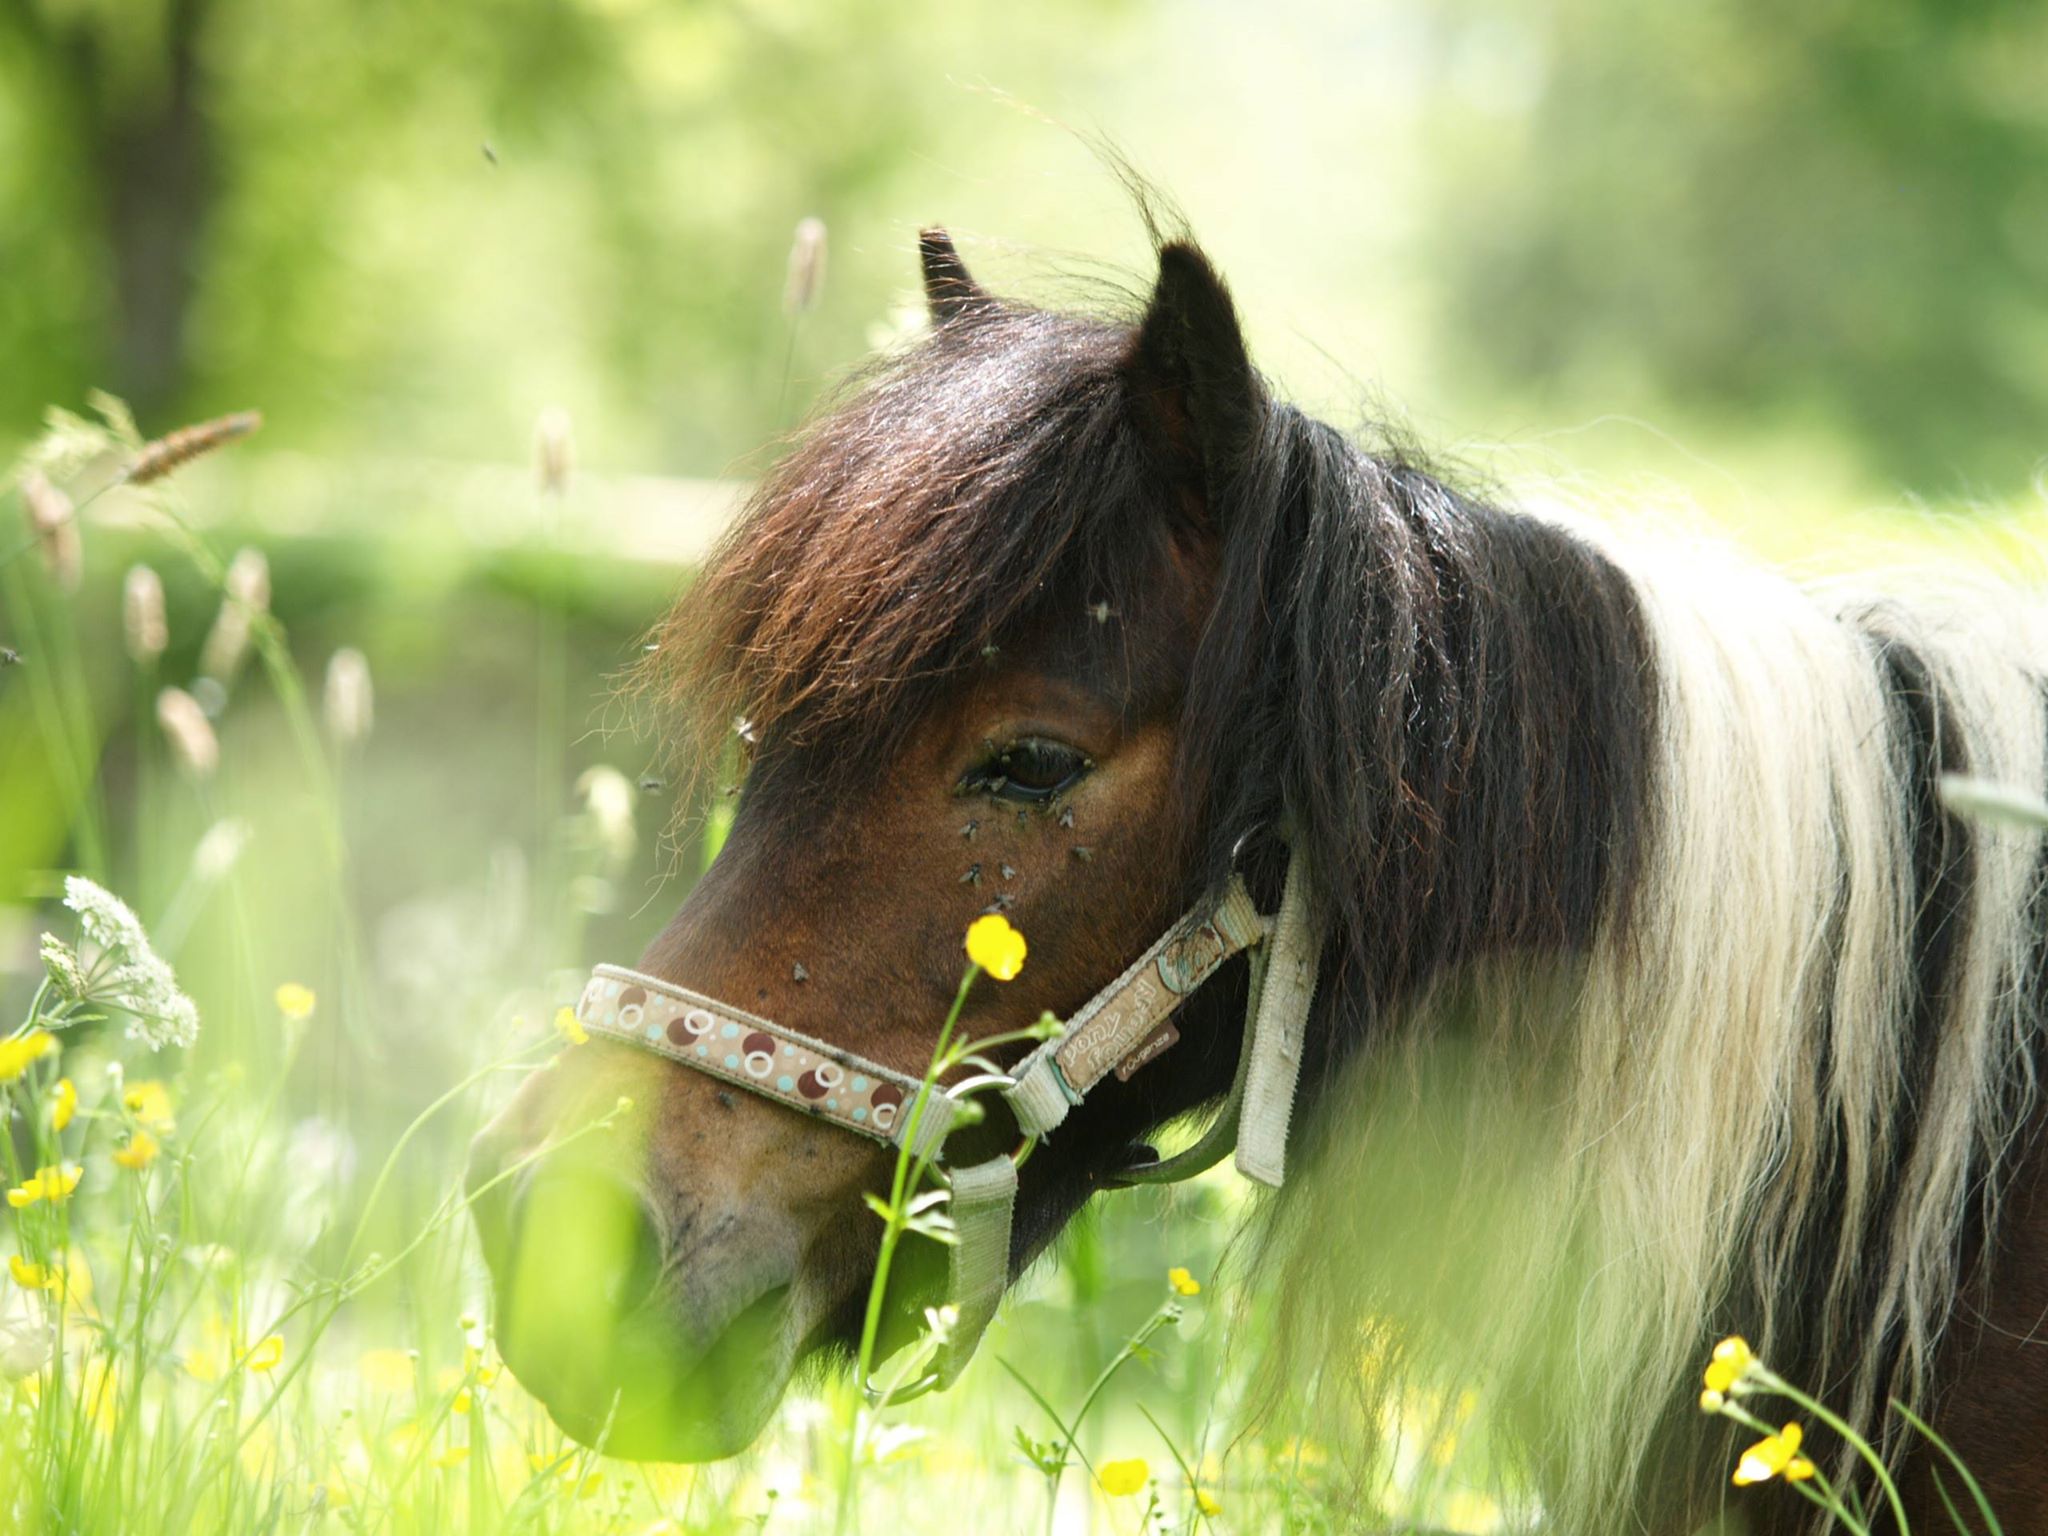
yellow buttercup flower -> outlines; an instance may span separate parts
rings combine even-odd
[[[1221,1501],[1207,1490],[1197,1489],[1195,1495],[1196,1507],[1203,1516],[1213,1518],[1220,1515],[1223,1509]]]
[[[477,1386],[487,1389],[495,1383],[498,1373],[497,1368],[488,1362],[482,1351],[471,1345],[465,1345],[463,1375],[473,1375]]]
[[[1168,1273],[1168,1283],[1173,1292],[1182,1297],[1191,1297],[1199,1294],[1202,1288],[1200,1284],[1186,1267],[1177,1266],[1170,1269]]]
[[[66,1164],[59,1167],[44,1167],[21,1185],[7,1192],[7,1202],[12,1208],[22,1209],[41,1201],[60,1204],[71,1195],[82,1178],[82,1167],[77,1164]]]
[[[553,1475],[570,1488],[577,1498],[590,1499],[601,1489],[604,1473],[600,1470],[591,1472],[586,1476],[581,1474],[578,1458],[571,1452],[566,1450],[560,1454],[529,1453],[528,1461],[537,1476]]]
[[[303,1021],[313,1013],[317,1002],[316,994],[309,988],[297,982],[287,982],[276,988],[274,995],[274,1002],[281,1015],[289,1021]]]
[[[978,917],[967,930],[965,948],[970,960],[997,980],[1005,982],[1012,980],[1021,972],[1027,953],[1025,938],[999,912]]]
[[[561,1007],[555,1015],[552,1023],[555,1030],[569,1045],[579,1045],[587,1042],[589,1035],[574,1010],[568,1007]]]
[[[174,1106],[168,1089],[161,1081],[150,1079],[130,1084],[122,1094],[123,1105],[141,1125],[155,1131],[167,1133],[175,1129]]]
[[[118,1165],[126,1169],[137,1171],[145,1169],[161,1152],[160,1142],[146,1129],[138,1127],[132,1134],[127,1144],[112,1154],[112,1160]]]
[[[285,1348],[285,1341],[281,1335],[273,1334],[266,1337],[253,1348],[244,1362],[250,1372],[265,1373],[275,1368],[282,1360]]]
[[[51,1122],[53,1131],[60,1132],[67,1128],[75,1114],[78,1102],[77,1090],[73,1082],[67,1077],[59,1080],[53,1093],[51,1109]]]
[[[48,1267],[30,1262],[18,1254],[9,1256],[9,1271],[16,1283],[25,1289],[34,1290],[52,1289],[57,1283],[57,1277]]]
[[[415,1359],[409,1352],[392,1348],[378,1348],[367,1351],[359,1358],[358,1373],[364,1382],[375,1391],[393,1394],[413,1389],[415,1378]]]
[[[1098,1470],[1097,1482],[1105,1493],[1118,1497],[1133,1495],[1145,1487],[1150,1477],[1148,1463],[1140,1457],[1102,1463]]]
[[[1781,1475],[1788,1481],[1802,1481],[1812,1477],[1816,1469],[1811,1461],[1799,1453],[1803,1438],[1802,1427],[1795,1422],[1786,1424],[1781,1430],[1750,1447],[1742,1455],[1731,1480],[1738,1486],[1753,1485]]]
[[[11,1039],[0,1041],[0,1083],[10,1083],[22,1077],[35,1062],[58,1051],[60,1047],[55,1037],[47,1031],[38,1028]]]
[[[1703,1378],[1706,1392],[1725,1395],[1742,1379],[1757,1362],[1755,1354],[1745,1340],[1738,1336],[1730,1336],[1716,1345]]]
[[[451,1447],[433,1458],[433,1465],[440,1468],[452,1468],[462,1465],[470,1456],[470,1448],[465,1445]]]

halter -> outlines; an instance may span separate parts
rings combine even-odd
[[[897,1402],[951,1384],[972,1354],[1007,1285],[1018,1168],[1040,1137],[1048,1136],[1112,1072],[1125,1080],[1174,1041],[1169,1016],[1232,956],[1249,950],[1252,973],[1238,1072],[1220,1115],[1194,1145],[1173,1157],[1121,1171],[1114,1184],[1178,1182],[1204,1171],[1233,1150],[1240,1173],[1276,1189],[1284,1180],[1285,1148],[1320,948],[1320,929],[1310,913],[1306,858],[1297,850],[1289,861],[1280,909],[1271,919],[1259,914],[1240,876],[1232,876],[1219,903],[1188,912],[1010,1073],[989,1072],[934,1091],[920,1104],[924,1081],[708,996],[646,974],[610,965],[597,965],[575,1010],[585,1030],[628,1043],[932,1164],[948,1188],[955,1240],[949,1250],[949,1303],[956,1310],[932,1372],[888,1398]],[[946,1164],[943,1150],[964,1096],[991,1088],[1009,1105],[1023,1136],[1015,1150],[965,1167]]]

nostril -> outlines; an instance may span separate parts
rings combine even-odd
[[[615,1312],[622,1313],[634,1309],[653,1296],[659,1285],[662,1274],[661,1242],[652,1221],[642,1209],[639,1219],[633,1226],[629,1249],[605,1300]]]

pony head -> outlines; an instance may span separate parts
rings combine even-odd
[[[1215,627],[1226,540],[1218,488],[1243,473],[1269,410],[1222,282],[1192,245],[1166,245],[1152,296],[1134,323],[1072,317],[997,301],[974,283],[943,231],[921,238],[931,333],[914,351],[876,364],[780,463],[658,633],[647,681],[675,705],[685,752],[716,762],[734,740],[747,768],[729,835],[718,857],[637,966],[912,1077],[924,1071],[964,970],[962,935],[978,914],[1001,911],[1029,939],[1030,959],[1016,979],[976,985],[957,1027],[978,1039],[1074,1012],[1213,885],[1201,815],[1210,764],[1189,750],[1188,695],[1200,651],[1241,641]],[[506,1359],[569,1431],[619,1454],[695,1460],[733,1453],[753,1439],[804,1358],[858,1338],[880,1234],[861,1197],[887,1189],[891,1150],[650,1055],[599,1038],[535,1075],[475,1145],[477,1186],[554,1140],[569,1143],[488,1190],[478,1216],[501,1303]],[[1182,1010],[1179,1047],[1092,1097],[1022,1168],[1008,1266],[1014,1275],[1121,1166],[1146,1159],[1145,1130],[1221,1093],[1232,1078],[1244,984],[1240,963]],[[883,1346],[907,1339],[936,1293],[944,1252],[916,1244],[890,1285]],[[1277,806],[1238,807],[1235,854],[1270,889]],[[880,1125],[902,1111],[899,1087],[850,1077],[825,1087]],[[1000,1108],[948,1147],[953,1160],[1018,1138]],[[633,1105],[610,1135],[568,1139],[624,1099]]]

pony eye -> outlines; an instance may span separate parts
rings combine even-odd
[[[1082,777],[1094,765],[1079,749],[1052,739],[1033,737],[1010,743],[971,772],[961,784],[965,791],[987,793],[1013,802],[1038,803],[1051,799]]]

